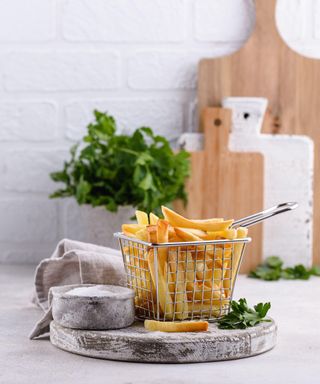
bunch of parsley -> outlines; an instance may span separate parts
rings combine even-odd
[[[223,329],[243,329],[254,326],[262,322],[270,322],[271,320],[265,318],[271,306],[270,302],[266,303],[260,303],[254,306],[254,308],[250,308],[247,303],[246,299],[243,298],[238,301],[240,302],[232,301],[231,304],[231,311],[226,315],[222,318],[218,320],[218,328]]]
[[[51,198],[74,196],[79,204],[89,204],[93,206],[103,206],[108,210],[114,212],[121,206],[129,205],[147,212],[157,212],[160,206],[171,202],[176,199],[186,200],[185,181],[189,173],[189,154],[183,150],[178,153],[173,152],[168,141],[163,137],[154,134],[151,128],[142,127],[136,130],[132,135],[116,134],[116,123],[113,117],[98,111],[94,111],[95,121],[88,125],[88,131],[81,146],[77,145],[71,148],[71,159],[65,163],[61,171],[52,173],[51,177],[54,181],[63,183],[64,187],[51,194]]]
[[[266,259],[264,263],[260,265],[254,270],[250,272],[248,276],[254,278],[270,281],[282,279],[298,280],[308,280],[312,276],[320,276],[320,267],[316,266],[311,268],[307,268],[301,264],[291,267],[283,268],[283,262],[280,258],[275,256],[271,256]]]

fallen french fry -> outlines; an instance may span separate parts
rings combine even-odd
[[[145,320],[144,325],[145,329],[149,331],[173,332],[203,332],[208,331],[208,322],[204,321],[177,322],[164,322],[152,320]]]

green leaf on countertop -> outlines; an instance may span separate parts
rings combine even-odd
[[[311,275],[316,276],[320,276],[320,266],[313,266],[310,270]]]
[[[172,150],[167,139],[154,134],[151,128],[143,127],[134,131],[132,135],[116,134],[117,128],[115,119],[110,115],[98,111],[94,111],[95,120],[87,126],[87,135],[83,138],[81,145],[72,146],[70,153],[70,160],[65,162],[62,170],[51,174],[52,180],[64,184],[64,187],[60,188],[51,195],[52,198],[74,196],[79,204],[89,204],[93,206],[103,206],[108,210],[114,212],[121,206],[130,205],[142,211],[160,213],[160,206],[168,204],[177,199],[188,201],[185,189],[185,182],[190,170],[189,155],[185,150],[176,153]]]
[[[301,264],[291,267],[283,268],[283,261],[279,257],[275,256],[271,256],[266,259],[264,263],[260,265],[254,270],[250,272],[248,276],[254,278],[261,279],[267,281],[272,281],[281,279],[294,280],[308,280],[312,276],[320,276],[320,266],[315,266],[311,268],[308,268]]]
[[[271,302],[264,303],[260,303],[254,306],[254,308],[250,308],[247,303],[246,299],[242,298],[238,300],[240,302],[234,301],[231,302],[230,307],[231,309],[229,313],[222,318],[218,320],[218,328],[223,329],[243,329],[254,326],[262,322],[270,322],[271,320],[265,318],[271,306]]]

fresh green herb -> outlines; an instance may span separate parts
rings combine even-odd
[[[320,266],[314,266],[310,269],[311,275],[316,276],[320,276]]]
[[[310,278],[311,274],[310,269],[308,269],[303,265],[300,264],[293,267],[289,267],[282,270],[281,275],[282,278],[285,279],[290,279],[295,280],[293,279],[307,280]]]
[[[311,268],[307,268],[301,264],[291,267],[283,268],[283,262],[280,258],[275,256],[272,256],[267,258],[265,262],[257,267],[256,269],[250,272],[248,276],[254,278],[260,279],[268,281],[283,279],[298,280],[296,279],[304,280],[308,280],[312,276],[320,276],[320,266],[315,266]]]
[[[266,303],[260,303],[254,306],[254,308],[249,308],[246,299],[243,298],[238,301],[240,302],[232,301],[231,304],[231,311],[226,315],[222,318],[218,320],[218,328],[223,329],[243,329],[254,326],[262,322],[270,322],[271,320],[265,318],[271,306],[270,302]]]
[[[168,141],[163,137],[154,134],[151,128],[143,127],[136,130],[132,135],[116,134],[116,123],[113,117],[98,111],[94,111],[95,121],[88,126],[88,133],[83,139],[84,144],[80,149],[79,144],[71,148],[71,159],[64,163],[63,170],[50,174],[53,181],[64,183],[64,188],[58,190],[51,195],[52,198],[74,196],[79,204],[90,204],[94,206],[103,206],[110,211],[116,211],[119,206],[129,205],[148,212],[157,212],[161,205],[170,203],[176,199],[181,199],[186,203],[185,181],[189,173],[189,154],[183,150],[177,153],[173,152]]]
[[[283,263],[281,259],[275,256],[271,256],[266,259],[264,263],[260,265],[254,270],[249,273],[249,277],[261,279],[269,281],[275,280],[279,280],[281,277],[282,267]]]

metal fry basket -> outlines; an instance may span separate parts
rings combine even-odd
[[[189,242],[177,242],[153,244],[129,237],[119,232],[115,234],[119,241],[127,276],[127,286],[135,290],[135,299],[136,317],[140,319],[150,319],[166,321],[194,320],[199,319],[211,321],[217,320],[229,312],[235,283],[246,245],[252,239],[246,238],[231,240],[217,240]]]

